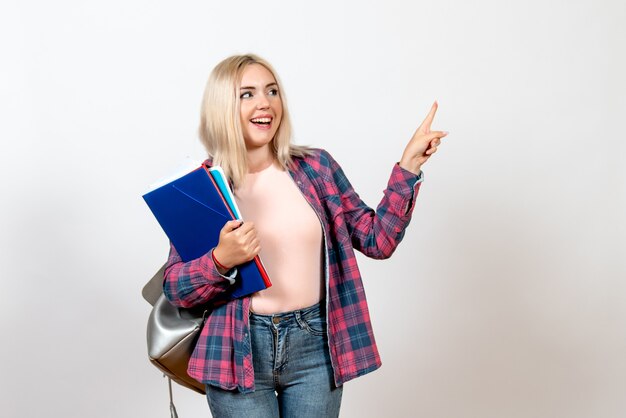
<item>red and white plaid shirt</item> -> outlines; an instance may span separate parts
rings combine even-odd
[[[393,169],[383,198],[375,211],[364,203],[354,190],[337,162],[325,150],[313,150],[313,154],[303,158],[294,158],[294,163],[289,172],[305,198],[321,220],[325,240],[326,266],[325,270],[328,343],[335,381],[338,386],[349,380],[377,369],[381,364],[372,329],[364,290],[354,251],[355,249],[372,258],[381,259],[390,257],[401,240],[411,217],[421,178],[395,165]],[[250,341],[249,319],[250,297],[243,297],[214,307],[207,319],[188,365],[188,374],[201,382],[229,390],[236,389],[242,392],[254,391],[254,375]],[[230,287],[230,282],[217,272],[210,253],[186,263],[182,260],[172,245],[165,272],[164,293],[171,303],[182,308],[210,303]]]

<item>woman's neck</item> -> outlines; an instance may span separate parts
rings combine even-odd
[[[252,173],[260,171],[272,165],[275,159],[271,150],[269,146],[265,146],[260,148],[247,150],[247,156],[248,172]]]

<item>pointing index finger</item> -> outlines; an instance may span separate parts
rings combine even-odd
[[[429,133],[430,131],[431,125],[435,115],[438,108],[438,104],[436,100],[432,106],[428,114],[420,126],[419,125],[418,131],[420,131],[424,133]]]

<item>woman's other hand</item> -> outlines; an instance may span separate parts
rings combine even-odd
[[[261,248],[253,222],[244,222],[237,220],[226,222],[220,233],[219,241],[213,252],[213,257],[222,266],[216,265],[219,272],[223,274],[232,268],[236,266],[251,260],[258,254]],[[227,268],[225,270],[221,266]]]
[[[434,102],[428,115],[416,131],[406,147],[399,164],[403,168],[415,174],[421,173],[421,167],[437,150],[442,138],[449,133],[445,131],[431,131],[430,128],[438,107],[437,102]]]

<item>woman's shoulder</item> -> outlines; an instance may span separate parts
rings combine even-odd
[[[294,158],[312,166],[317,169],[329,168],[336,163],[330,153],[326,150],[321,148],[316,148],[308,147],[303,149],[302,155],[298,156]]]
[[[294,158],[296,170],[305,173],[310,179],[319,179],[321,183],[326,185],[335,184],[337,181],[337,175],[341,176],[343,172],[339,165],[327,150],[320,148],[308,148],[308,151],[306,155],[300,157]]]

